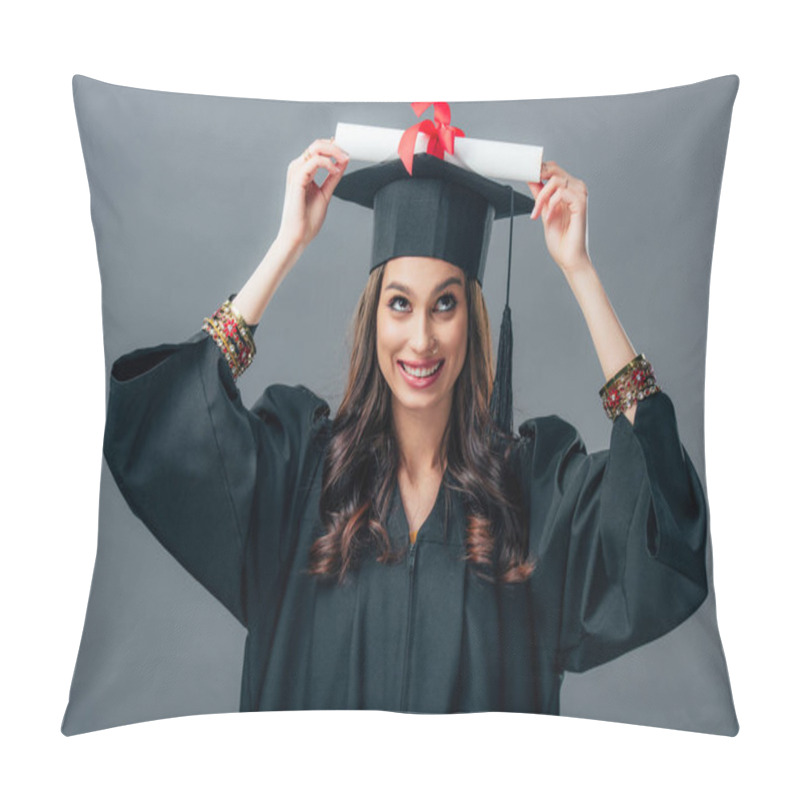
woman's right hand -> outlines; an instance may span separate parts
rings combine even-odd
[[[332,139],[317,139],[299,156],[290,163],[287,172],[284,205],[278,239],[294,250],[303,250],[317,234],[322,226],[331,197],[347,166],[349,157]],[[328,175],[320,186],[313,180],[318,168],[327,169]]]

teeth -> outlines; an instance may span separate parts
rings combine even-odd
[[[416,377],[421,378],[427,377],[435,373],[440,367],[442,362],[440,362],[432,368],[426,369],[422,369],[412,368],[401,362],[402,368],[409,374]]]

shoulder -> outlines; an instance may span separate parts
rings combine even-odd
[[[575,426],[557,415],[548,415],[528,419],[519,426],[519,447],[541,456],[551,455],[577,449],[585,452],[585,447],[581,436]]]
[[[514,449],[515,466],[525,485],[532,486],[552,486],[554,481],[559,484],[567,479],[567,473],[585,460],[586,448],[580,433],[571,423],[556,415],[548,415],[528,419],[519,426],[519,438]]]
[[[519,434],[512,447],[508,463],[512,471],[531,521],[536,520],[530,531],[543,529],[547,515],[555,502],[564,495],[566,487],[587,459],[584,442],[574,426],[559,416],[549,415],[527,419],[519,427]]]
[[[320,427],[329,422],[330,406],[325,400],[303,385],[290,386],[283,384],[272,384],[266,388],[251,409],[254,414],[266,422],[279,422],[282,426],[300,431],[305,431]]]

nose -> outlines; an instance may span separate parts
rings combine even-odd
[[[410,345],[414,352],[424,356],[430,352],[433,337],[432,326],[432,321],[427,313],[417,313],[413,321],[413,329],[410,341]]]

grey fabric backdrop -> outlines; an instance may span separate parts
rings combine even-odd
[[[407,104],[301,103],[174,94],[119,87],[77,76],[72,84],[88,176],[102,282],[106,364],[134,348],[186,339],[227,295],[238,290],[262,257],[279,227],[286,167],[314,138],[333,136],[337,121],[405,128],[417,121]],[[453,122],[471,136],[534,144],[589,186],[589,249],[595,266],[633,345],[653,362],[659,382],[673,400],[683,443],[704,481],[703,420],[708,287],[720,187],[737,78],[728,76],[688,86],[632,95],[578,99],[452,103]],[[245,631],[166,553],[126,506],[104,464],[102,472],[98,552],[85,625],[63,728],[66,735],[154,718],[237,710]],[[269,383],[305,384],[337,407],[344,387],[350,317],[367,274],[372,219],[368,211],[334,199],[322,232],[280,287],[257,332],[258,359],[239,383],[248,405]],[[585,323],[567,284],[546,251],[540,224],[522,217],[515,224],[512,302],[515,332],[515,422],[555,412],[578,427],[590,451],[607,447],[611,428],[596,393],[604,380]],[[708,600],[693,617],[668,636],[584,675],[568,675],[562,691],[562,714],[727,734],[738,730],[719,636],[712,587]],[[484,287],[496,341],[504,295],[508,221],[495,224]]]

